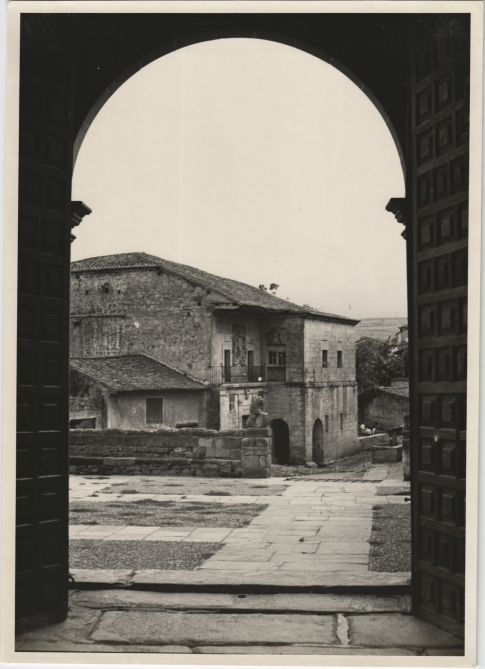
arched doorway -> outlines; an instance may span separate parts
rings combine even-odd
[[[289,446],[289,430],[288,425],[283,419],[275,419],[271,421],[272,439],[272,455],[274,464],[284,465],[289,464],[290,449]]]
[[[324,436],[323,427],[322,423],[320,419],[316,419],[313,426],[312,439],[312,458],[314,462],[318,465],[323,465],[324,459]]]

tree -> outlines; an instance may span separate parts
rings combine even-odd
[[[408,347],[407,343],[398,347],[390,345],[390,343],[368,338],[361,338],[356,345],[356,375],[359,393],[380,386],[389,386],[393,378],[407,376],[407,359]]]

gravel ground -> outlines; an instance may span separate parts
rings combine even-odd
[[[104,489],[100,487],[99,492],[120,494],[135,493],[143,494],[145,493],[161,495],[166,494],[198,495],[257,496],[280,495],[286,490],[287,486],[283,485],[249,483],[241,480],[230,480],[224,479],[207,481],[199,479],[182,480],[175,482],[163,482],[159,478],[153,479],[148,478],[110,485]]]
[[[221,543],[185,542],[131,541],[88,540],[72,539],[69,545],[69,563],[71,568],[98,569],[153,569],[170,570],[174,569],[193,570],[199,566],[218,551]]]
[[[216,502],[184,502],[162,501],[148,499],[134,501],[130,503],[125,501],[115,502],[96,502],[76,501],[71,504],[70,513],[70,524],[158,526],[230,527],[237,528],[246,526],[261,512],[266,509],[268,505],[258,504],[224,504]]]
[[[390,504],[374,507],[369,564],[369,570],[387,572],[410,571],[411,567],[411,535],[410,504]]]

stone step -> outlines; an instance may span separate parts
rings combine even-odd
[[[74,569],[70,570],[75,582],[71,584],[71,589],[90,588],[131,588],[139,590],[190,592],[220,592],[246,594],[290,593],[294,592],[322,594],[333,593],[361,593],[378,595],[391,594],[409,594],[411,580],[409,572],[374,572],[364,571],[357,573],[345,571],[306,572],[302,570],[296,571],[254,571],[249,562],[247,571],[189,570],[142,570]]]
[[[406,613],[410,612],[411,600],[409,595],[381,596],[366,595],[326,594],[246,594],[209,593],[195,592],[156,592],[115,589],[113,590],[81,590],[72,592],[70,598],[71,604],[88,608],[105,610],[111,608],[120,610],[143,609],[158,610],[213,611],[228,612],[319,613],[389,613],[393,612]]]

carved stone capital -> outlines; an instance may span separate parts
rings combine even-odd
[[[91,214],[92,212],[91,208],[81,201],[71,201],[71,229],[78,226],[82,221],[85,216]],[[71,242],[76,239],[75,235],[71,233]]]
[[[406,228],[408,221],[408,205],[407,201],[405,197],[396,197],[389,200],[386,206],[386,210],[392,213],[395,217],[397,221],[405,226],[404,230],[401,234],[403,238],[406,238]]]

